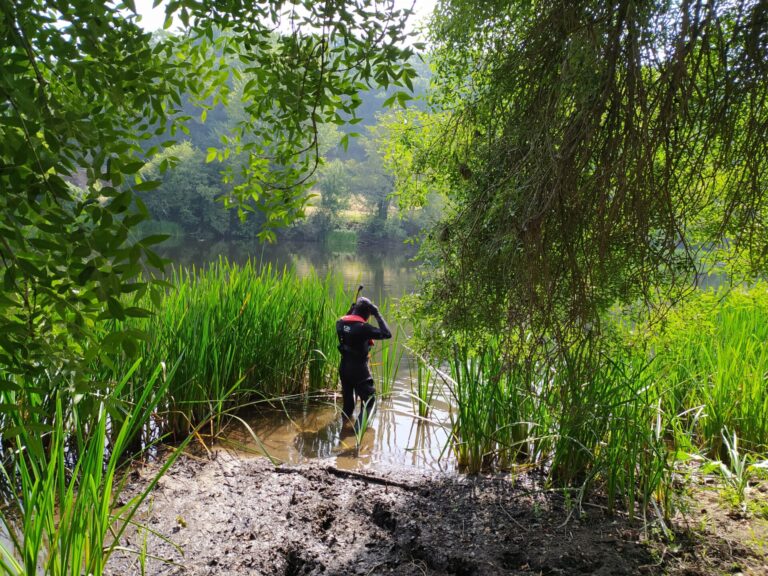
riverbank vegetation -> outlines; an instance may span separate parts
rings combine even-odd
[[[414,400],[419,417],[429,416],[430,381],[444,381],[453,396],[452,451],[467,472],[538,465],[551,487],[581,501],[596,490],[607,497],[608,509],[668,521],[690,463],[709,461],[745,495],[745,482],[768,452],[767,348],[768,292],[758,278],[765,273],[768,157],[768,26],[764,1],[607,2],[595,0],[555,3],[441,1],[429,24],[429,69],[415,55],[423,48],[404,27],[410,13],[389,2],[278,2],[248,4],[182,0],[167,3],[166,31],[153,35],[139,28],[134,3],[53,3],[24,0],[0,8],[0,141],[0,276],[0,452],[5,503],[1,513],[0,566],[7,573],[98,574],[152,485],[125,505],[119,497],[124,465],[170,436],[182,442],[216,435],[226,418],[255,401],[322,390],[335,384],[337,359],[333,322],[350,304],[339,279],[222,260],[206,268],[170,268],[153,249],[167,238],[152,226],[205,236],[255,236],[263,241],[318,232],[345,243],[351,236],[400,238],[423,229],[420,257],[426,271],[420,291],[401,311],[423,365],[416,368]],[[374,358],[383,395],[388,392],[402,358],[400,336]],[[733,291],[703,292],[696,284],[713,272],[725,274]],[[429,105],[375,116],[374,102],[403,107],[419,93]],[[393,192],[410,220],[392,222]]]
[[[306,202],[296,214],[302,216],[273,231],[281,241],[322,241],[334,233],[355,233],[361,242],[398,242],[417,235],[437,220],[442,205],[437,197],[428,205],[400,210],[392,198],[395,180],[385,158],[393,112],[385,112],[382,103],[393,97],[414,102],[414,106],[424,107],[430,72],[428,66],[418,58],[413,58],[412,93],[399,92],[394,85],[361,89],[357,95],[358,101],[356,124],[347,124],[338,120],[317,126],[317,168],[308,183]],[[143,227],[149,229],[159,227],[174,234],[197,238],[238,240],[257,237],[266,222],[266,216],[257,210],[243,221],[236,211],[221,210],[222,199],[230,194],[239,177],[222,180],[221,173],[237,174],[244,162],[244,152],[220,153],[222,135],[236,130],[243,117],[245,93],[237,82],[226,102],[222,101],[206,110],[205,118],[200,117],[195,103],[186,97],[179,111],[190,118],[187,131],[182,140],[155,154],[140,170],[140,178],[157,182],[157,187],[139,194],[151,218]]]
[[[170,194],[164,199],[186,204],[167,208],[180,216],[178,225],[217,229],[255,214],[260,240],[275,239],[274,231],[305,215],[312,175],[320,160],[320,129],[338,119],[356,121],[359,90],[406,86],[415,75],[403,25],[408,13],[390,6],[322,5],[309,1],[299,13],[291,2],[254,3],[248,10],[213,2],[167,2],[166,31],[153,35],[140,28],[135,3],[57,3],[26,1],[4,3],[0,10],[0,94],[0,188],[0,271],[3,283],[0,310],[0,413],[4,486],[2,568],[7,573],[99,574],[129,515],[117,498],[126,460],[160,438],[166,425],[188,432],[225,409],[226,392],[251,378],[265,378],[274,358],[245,374],[237,373],[254,334],[241,331],[250,340],[239,344],[227,339],[250,310],[246,296],[234,302],[216,300],[217,287],[189,296],[192,277],[177,274],[183,290],[175,293],[163,276],[166,262],[153,251],[164,235],[136,235],[138,225],[152,216],[145,195],[166,183],[178,192],[193,188],[197,201]],[[236,158],[221,171],[184,169],[200,158],[199,151],[184,142],[193,123],[189,111],[202,123],[236,100],[242,104],[237,121],[210,135],[204,160]],[[291,347],[271,343],[293,372],[277,378],[280,386],[304,387],[303,374],[315,383],[323,377],[321,350],[304,347],[301,358],[287,358]],[[200,381],[213,361],[227,367],[212,383]],[[296,328],[296,316],[265,315],[263,319]],[[170,321],[155,350],[148,346],[163,318]],[[233,210],[221,217],[214,216],[213,196]],[[178,305],[154,314],[172,291]],[[296,298],[306,284],[280,286]],[[262,293],[269,304],[281,301],[275,294]],[[307,347],[314,335],[297,332]],[[210,357],[198,345],[212,346]]]
[[[592,487],[607,495],[610,508],[620,505],[631,514],[645,510],[655,501],[668,517],[675,513],[674,479],[687,475],[691,462],[723,462],[727,467],[734,458],[728,447],[737,437],[742,459],[748,453],[751,461],[761,461],[768,452],[765,430],[768,405],[764,393],[768,371],[765,342],[768,313],[768,292],[764,281],[750,287],[698,291],[668,312],[663,322],[649,325],[625,315],[616,315],[611,340],[603,339],[601,349],[589,342],[573,348],[559,358],[531,363],[508,353],[519,348],[496,338],[474,345],[457,343],[445,351],[449,360],[444,371],[437,369],[455,401],[453,443],[459,464],[469,471],[497,468],[507,469],[533,464],[545,467],[555,484],[584,491]]]
[[[157,425],[165,432],[172,432],[179,438],[187,437],[189,430],[213,416],[212,431],[218,431],[218,422],[235,408],[243,408],[261,400],[331,389],[336,381],[338,356],[335,331],[328,329],[348,309],[350,297],[336,277],[319,278],[315,275],[300,279],[293,270],[277,270],[250,262],[240,267],[221,259],[203,270],[192,268],[175,270],[169,280],[171,287],[156,305],[149,301],[136,303],[152,311],[146,318],[125,320],[106,326],[105,339],[125,332],[138,331],[152,336],[139,343],[136,354],[145,359],[147,367],[179,361],[162,403],[167,418]],[[132,355],[125,357],[100,374],[105,380],[112,380],[125,371]],[[144,392],[142,386],[136,386],[122,399],[131,403]],[[139,383],[147,381],[147,373],[139,372],[136,379]]]
[[[444,216],[422,244],[422,257],[435,266],[410,314],[424,322],[420,335],[423,353],[442,348],[437,358],[453,368],[447,376],[457,398],[456,431],[458,455],[470,469],[481,469],[485,460],[543,462],[553,485],[569,490],[597,485],[632,512],[635,502],[667,509],[676,456],[684,452],[726,459],[722,440],[739,427],[758,459],[766,455],[759,423],[763,404],[754,391],[765,386],[762,331],[740,317],[736,294],[720,308],[708,308],[694,286],[711,272],[725,273],[732,284],[751,283],[765,269],[766,153],[765,61],[765,19],[759,3],[647,3],[582,1],[567,4],[499,2],[483,10],[460,0],[435,13],[430,25],[433,77],[430,114],[404,114],[392,151],[401,161],[397,184],[403,205],[421,205],[430,189],[448,199]],[[748,357],[749,367],[734,360]]]

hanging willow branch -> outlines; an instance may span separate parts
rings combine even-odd
[[[452,115],[439,151],[432,150],[433,162],[452,172],[457,211],[445,221],[435,244],[444,265],[430,292],[450,323],[488,325],[487,307],[506,312],[498,321],[507,327],[523,327],[565,337],[598,325],[602,312],[617,302],[670,300],[692,285],[713,251],[727,248],[729,257],[746,257],[746,272],[763,270],[768,242],[766,231],[768,144],[768,2],[712,0],[652,1],[489,2],[480,9],[475,2],[444,0],[430,28],[436,45],[436,106]]]

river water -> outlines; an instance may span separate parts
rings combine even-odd
[[[402,465],[437,470],[454,470],[455,461],[447,448],[450,430],[450,406],[448,393],[439,381],[432,396],[429,418],[416,416],[412,392],[413,361],[405,349],[391,395],[378,399],[377,408],[365,434],[359,440],[348,427],[343,427],[340,412],[340,395],[318,399],[301,399],[275,403],[243,418],[244,422],[235,421],[226,435],[224,444],[245,454],[267,454],[276,461],[294,464],[319,459],[343,469],[384,469]],[[223,256],[234,262],[254,261],[279,267],[293,267],[299,275],[335,273],[343,277],[346,290],[351,293],[359,283],[365,286],[364,294],[376,301],[386,297],[396,302],[404,295],[412,293],[417,284],[418,266],[413,260],[415,250],[405,245],[384,245],[350,246],[334,249],[320,243],[262,245],[257,242],[218,242],[191,240],[177,241],[161,252],[176,264],[203,266]],[[391,326],[396,319],[388,319]]]

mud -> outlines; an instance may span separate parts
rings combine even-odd
[[[407,576],[442,575],[608,575],[652,574],[693,575],[735,573],[763,574],[763,559],[752,548],[728,549],[728,542],[713,534],[701,534],[689,543],[683,535],[664,539],[648,539],[642,523],[631,524],[619,516],[610,516],[596,503],[572,514],[562,496],[544,489],[535,471],[515,476],[477,477],[455,476],[403,468],[370,476],[316,464],[275,469],[266,459],[245,459],[221,450],[208,461],[183,456],[160,481],[139,519],[149,530],[131,530],[119,543],[126,551],[115,552],[108,566],[107,574],[198,575],[256,574],[289,576],[394,574]],[[145,487],[155,469],[151,466],[133,473],[127,494]]]

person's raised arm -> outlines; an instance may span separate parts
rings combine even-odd
[[[379,310],[377,306],[371,304],[371,313],[376,319],[381,335],[381,339],[388,339],[392,337],[391,332],[386,322],[381,315]]]

